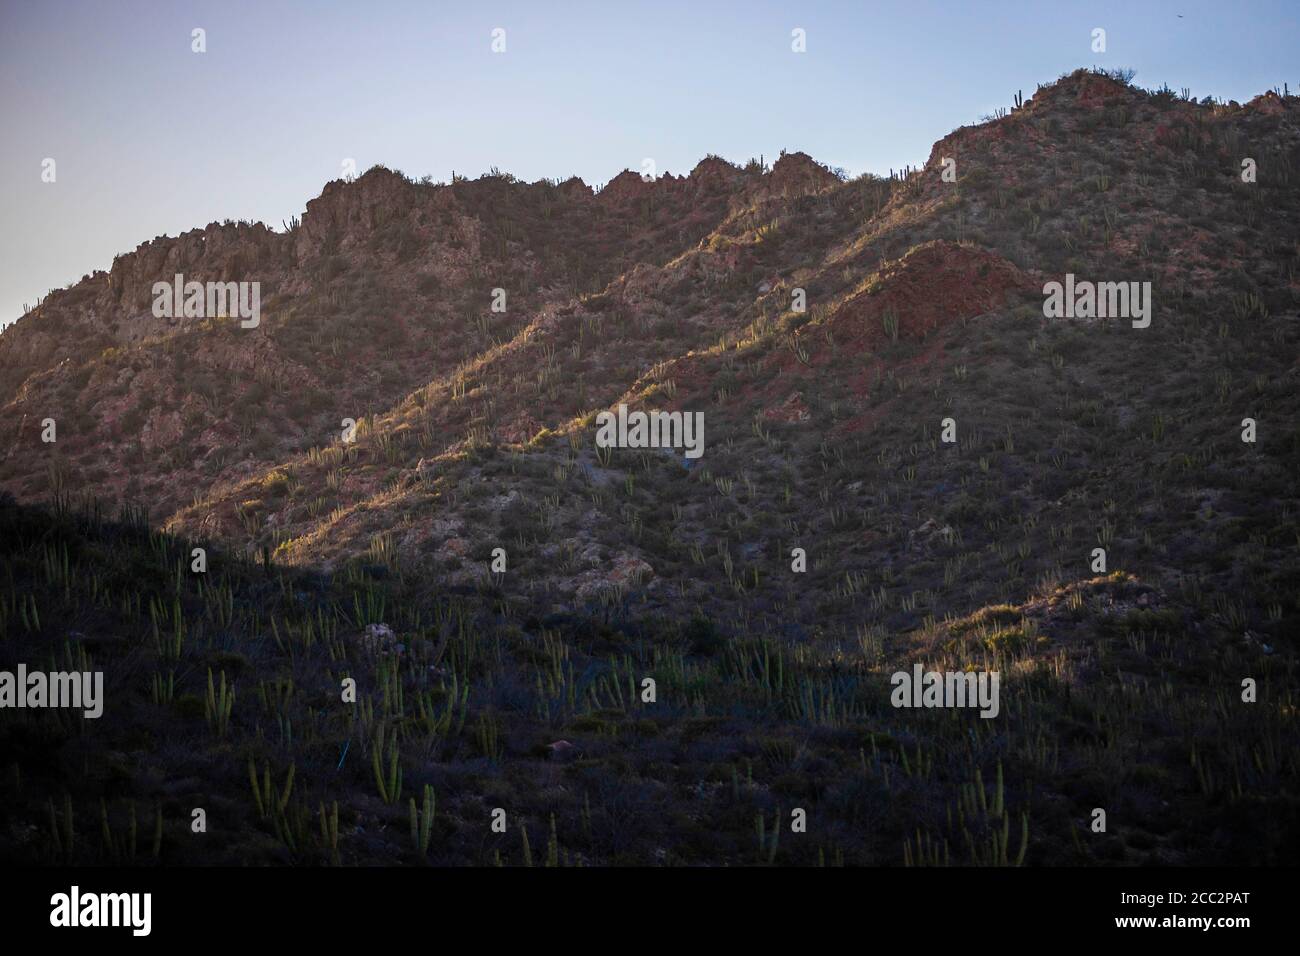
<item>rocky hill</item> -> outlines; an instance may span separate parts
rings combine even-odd
[[[381,167],[328,187],[284,231],[231,222],[148,243],[60,293],[0,334],[1,486],[24,504],[53,502],[52,528],[8,504],[10,577],[2,624],[31,641],[68,627],[85,636],[103,587],[125,610],[101,631],[142,629],[149,675],[181,668],[200,734],[203,671],[244,675],[234,735],[277,768],[303,758],[293,743],[265,744],[267,717],[310,723],[315,761],[355,730],[317,726],[338,665],[384,685],[384,720],[367,722],[360,748],[399,725],[410,775],[456,792],[440,827],[447,862],[487,862],[474,835],[482,787],[510,790],[542,834],[548,811],[572,828],[555,839],[589,861],[745,862],[755,815],[816,804],[826,827],[792,861],[980,862],[1029,845],[1030,862],[1225,862],[1244,833],[1270,858],[1297,829],[1294,695],[1299,582],[1300,99],[1265,93],[1243,106],[1138,89],[1120,76],[1080,70],[1038,90],[1015,109],[944,136],[920,169],[846,180],[799,152],[740,167],[710,156],[686,176],[619,174],[597,192],[578,180],[525,184],[505,175],[423,184]],[[1000,671],[1009,729],[918,717],[889,707],[888,674],[917,664]],[[599,415],[617,409],[702,414],[705,453],[597,445]],[[204,282],[259,282],[261,315],[250,329],[235,315],[157,318],[153,286],[178,274]],[[1028,831],[998,850],[1000,818],[954,826],[952,809],[995,776]],[[76,523],[74,503],[88,495],[131,510],[127,530]],[[224,563],[217,592],[187,576],[182,556],[201,543]],[[1113,835],[1088,847],[1074,824],[1098,804],[1121,810]],[[1045,304],[1051,286],[1117,285],[1056,315]],[[218,791],[243,771],[241,749],[193,772]],[[394,813],[382,792],[344,804],[362,828]],[[674,818],[628,833],[616,821],[665,799]],[[637,682],[652,672],[669,703],[657,710],[635,703]],[[583,838],[582,792],[600,794],[598,835]],[[114,725],[128,737],[156,704],[140,683],[135,714]],[[1269,688],[1256,709],[1233,707],[1246,676]],[[373,830],[352,849],[356,861],[390,858]],[[277,699],[267,682],[292,676],[312,701]],[[140,585],[95,575],[104,560],[139,569]],[[36,628],[18,594],[31,585],[43,594]],[[162,774],[171,759],[151,752],[132,773]],[[392,636],[406,654],[400,667],[374,648]],[[1252,800],[1271,814],[1268,825],[1241,822]],[[428,733],[410,737],[418,692]],[[372,786],[369,750],[351,788]],[[194,637],[167,653],[169,627]],[[146,672],[132,650],[126,684]]]

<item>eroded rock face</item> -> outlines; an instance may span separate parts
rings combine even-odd
[[[719,157],[711,156],[701,160],[691,172],[688,179],[697,194],[701,194],[734,191],[744,182],[744,175],[737,167]]]
[[[928,334],[953,321],[990,312],[1036,290],[1036,282],[1018,267],[998,254],[982,249],[942,241],[926,244],[911,251],[903,258],[886,266],[876,282],[846,302],[835,320],[861,322],[865,328],[887,332],[880,319],[888,312],[898,317],[898,336],[919,336]]]
[[[269,281],[293,263],[285,258],[290,249],[285,236],[271,232],[264,224],[212,224],[204,228],[192,230],[175,239],[163,237],[142,244],[132,253],[116,257],[109,275],[109,289],[124,316],[136,318],[146,314],[152,317],[152,307],[155,300],[154,283],[161,281],[171,282],[176,274],[183,274],[187,280],[214,281]],[[124,341],[137,340],[162,329],[141,331],[133,321],[129,335],[124,332]]]
[[[628,170],[624,170],[610,180],[600,192],[599,197],[606,202],[625,202],[642,198],[655,193],[655,182],[644,180],[641,174]]]
[[[818,163],[804,152],[782,154],[773,165],[771,170],[753,189],[754,198],[791,197],[810,194],[840,185],[840,181],[827,167]]]

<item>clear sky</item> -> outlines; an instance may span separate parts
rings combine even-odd
[[[795,149],[856,174],[923,162],[934,140],[1077,66],[1132,67],[1139,83],[1241,101],[1285,81],[1300,89],[1300,0],[1200,0],[900,2],[548,0],[515,3],[366,0],[299,2],[280,0],[0,0],[0,210],[0,325],[10,322],[49,290],[69,284],[144,241],[228,218],[263,221],[278,229],[354,158],[359,172],[378,162],[418,176],[479,175],[494,166],[528,180],[578,176],[596,186],[652,157],[659,172],[685,173],[708,152],[739,162]],[[205,29],[207,52],[191,52],[191,30]],[[1091,51],[1094,27],[1107,30],[1107,52]],[[806,53],[791,52],[793,29],[806,30]],[[492,53],[492,30],[505,29],[506,52]],[[45,158],[55,159],[56,182],[40,180]]]

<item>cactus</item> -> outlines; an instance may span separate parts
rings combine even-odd
[[[264,766],[260,786],[254,761],[249,757],[249,774],[259,818],[263,820],[270,819],[276,836],[292,851],[296,852],[305,832],[305,818],[309,814],[301,808],[290,811],[288,805],[292,793],[297,764],[291,764],[287,772],[282,793],[276,786],[271,777],[269,763]]]
[[[904,839],[904,867],[918,867],[925,866],[936,867],[949,865],[950,859],[947,839],[942,840],[942,853],[940,853],[940,841],[927,834],[923,835],[919,828],[916,833],[916,841],[914,847],[910,836]]]
[[[899,331],[899,324],[897,312],[892,308],[887,308],[881,317],[884,332],[890,337],[891,341],[897,342]]]
[[[265,806],[262,797],[255,765],[253,758],[250,755],[249,762],[249,775],[254,798],[258,813],[259,818],[265,818],[266,812]]]
[[[381,723],[372,750],[372,763],[381,799],[387,804],[396,804],[400,798],[402,786],[402,771],[400,766],[397,734],[395,730],[388,744],[389,761],[388,772],[386,776],[383,771],[383,756],[385,737],[385,730]]]
[[[531,849],[526,826],[521,824],[522,844],[525,866],[531,868],[533,864]]]
[[[174,701],[175,679],[175,670],[169,670],[165,682],[160,671],[154,674],[152,680],[152,696],[154,704],[160,706],[169,705]]]
[[[340,862],[338,851],[338,804],[336,800],[332,804],[331,812],[327,815],[325,806],[322,801],[319,806],[319,817],[322,841],[330,850],[332,865],[338,866]]]
[[[205,714],[210,728],[218,738],[224,737],[228,728],[235,695],[233,684],[228,687],[224,670],[220,674],[219,690],[214,687],[213,676],[209,668],[208,675]]]
[[[552,868],[559,867],[558,839],[555,816],[551,813],[550,818],[550,832],[547,847],[547,857],[545,866]]]
[[[415,797],[410,798],[409,805],[411,835],[414,848],[422,857],[426,855],[430,841],[432,824],[436,805],[434,792],[431,785],[425,785],[423,792],[423,806],[418,812]]]
[[[254,760],[249,756],[249,777],[259,818],[264,820],[268,818],[283,818],[292,792],[296,770],[296,764],[291,764],[287,772],[282,794],[276,787],[271,777],[269,763],[264,766],[260,786]]]
[[[765,857],[768,864],[774,863],[779,844],[779,840],[781,825],[781,812],[778,807],[770,835],[766,832],[766,820],[761,812],[755,816],[755,825],[759,851],[758,858],[761,863]]]

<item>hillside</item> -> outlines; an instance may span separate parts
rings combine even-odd
[[[5,666],[59,655],[104,667],[119,705],[87,730],[49,713],[6,719],[8,854],[111,859],[119,843],[69,852],[56,834],[67,817],[122,826],[128,806],[162,807],[167,861],[667,863],[1271,863],[1298,837],[1295,693],[1299,580],[1300,98],[1265,94],[1243,105],[1190,100],[1081,70],[1037,90],[1021,107],[941,138],[921,169],[845,180],[800,152],[740,167],[710,156],[684,177],[620,174],[597,192],[579,181],[525,184],[503,174],[434,185],[382,168],[328,186],[284,232],[232,222],[150,242],[47,300],[0,335],[4,554],[0,647]],[[1001,719],[891,707],[890,675],[914,666],[1002,674]],[[178,273],[208,281],[261,282],[261,321],[155,319],[151,286]],[[597,415],[616,408],[703,414],[705,453],[596,446]],[[1046,317],[1045,285],[1078,281],[1150,283],[1149,317]],[[189,807],[202,799],[232,822],[199,850],[184,830]],[[429,851],[405,836],[408,797],[438,794]],[[249,788],[248,762],[294,795],[274,812]],[[206,699],[209,673],[238,687],[227,725]],[[765,843],[794,806],[808,810],[809,836]],[[319,810],[338,800],[344,837],[320,840]],[[498,805],[529,828],[483,838]],[[356,676],[361,706],[338,706],[339,680]],[[391,758],[405,773],[399,798],[384,789]],[[125,512],[122,523],[96,516],[89,496]],[[200,544],[213,556],[203,576],[185,558]],[[1086,828],[1096,806],[1112,819],[1105,835]],[[1258,682],[1258,703],[1241,701],[1242,679]],[[639,699],[649,675],[659,699]]]

